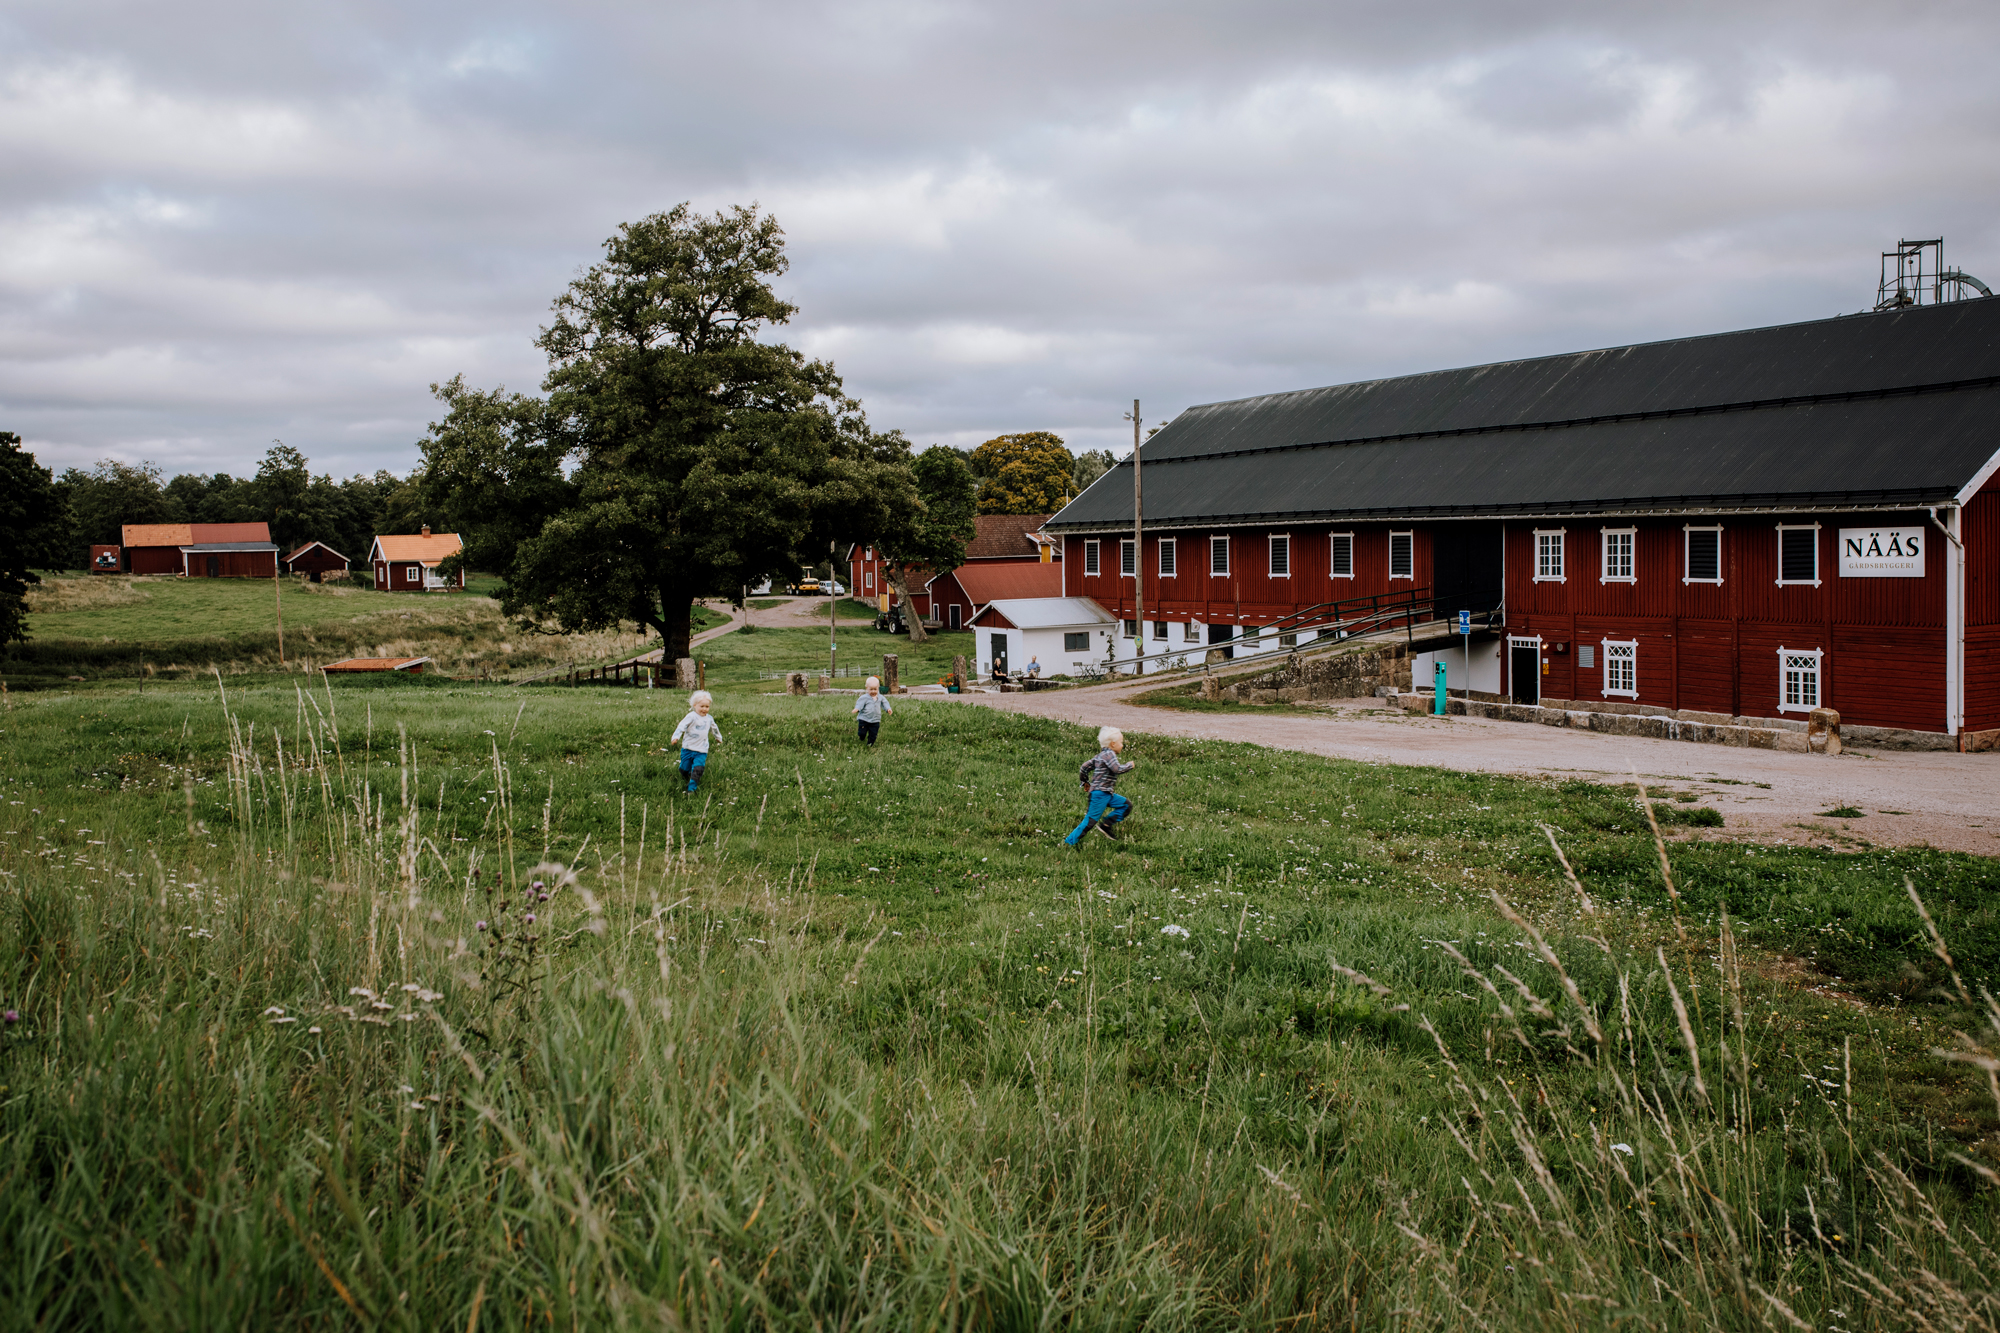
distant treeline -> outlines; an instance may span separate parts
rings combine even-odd
[[[57,498],[65,511],[59,553],[68,566],[84,568],[91,544],[120,544],[123,524],[266,522],[283,555],[317,539],[362,567],[375,534],[413,532],[434,519],[424,512],[423,499],[411,482],[384,471],[337,480],[327,475],[312,476],[304,454],[282,443],[272,445],[252,477],[184,473],[165,480],[155,464],[132,465],[108,459],[89,469],[70,468],[56,477]]]

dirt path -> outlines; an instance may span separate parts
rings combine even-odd
[[[1188,712],[1130,704],[1123,697],[1155,686],[1126,684],[1020,694],[967,694],[957,700],[996,709],[1164,736],[1241,741],[1306,753],[1370,762],[1617,783],[1630,780],[1634,769],[1651,789],[1696,793],[1725,816],[1725,827],[1704,835],[1838,847],[1926,845],[1992,856],[2000,855],[2000,753],[1972,754],[1851,751],[1832,757],[1620,736],[1474,718],[1433,719],[1357,705],[1329,710],[1326,715]],[[1839,807],[1860,808],[1865,815],[1851,819],[1820,817]]]

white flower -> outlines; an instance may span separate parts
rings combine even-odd
[[[1620,1143],[1614,1143],[1610,1145],[1612,1151],[1621,1153],[1628,1156],[1632,1156],[1634,1151],[1630,1145],[1622,1142]]]
[[[284,1015],[285,1011],[282,1007],[276,1006],[272,1006],[263,1011],[262,1016],[269,1017],[279,1017]]]
[[[1171,923],[1162,927],[1160,934],[1185,938],[1190,934],[1187,929],[1180,925]]]

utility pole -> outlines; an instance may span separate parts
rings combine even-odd
[[[1142,420],[1140,412],[1140,400],[1135,399],[1127,419],[1132,421],[1134,429],[1133,461],[1134,467],[1134,571],[1135,675],[1143,673],[1143,658],[1146,639],[1143,590],[1142,496],[1140,466]]]
[[[837,660],[836,598],[831,591],[834,569],[834,557],[837,552],[837,540],[829,540],[829,585],[827,590],[829,599],[829,680],[836,678]]]
[[[274,550],[274,594],[276,605],[277,644],[281,668],[285,666],[282,614],[282,595],[278,564],[278,554]]]

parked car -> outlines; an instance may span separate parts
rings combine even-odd
[[[836,579],[823,584],[823,591],[834,597],[843,597],[847,595],[847,589]]]
[[[805,577],[794,583],[792,591],[796,595],[816,595],[822,591],[819,580],[813,577]]]

